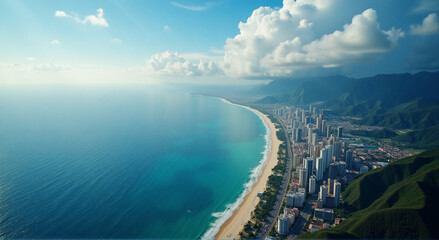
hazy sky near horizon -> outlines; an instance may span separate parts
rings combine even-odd
[[[204,83],[246,83],[259,80],[340,74],[351,76],[367,76],[383,73],[409,72],[439,69],[439,0],[271,0],[222,0],[206,1],[192,0],[158,1],[140,0],[124,1],[120,0],[70,1],[44,0],[0,0],[0,82],[91,82],[143,82],[182,81]]]

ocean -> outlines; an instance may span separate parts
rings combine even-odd
[[[251,111],[225,102],[218,98],[194,95],[179,91],[146,85],[74,85],[61,84],[57,85],[0,85],[0,238],[195,238],[212,236],[242,197],[242,193],[251,184],[267,152],[268,144],[267,129],[261,118]]]

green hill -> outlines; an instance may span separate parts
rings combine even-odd
[[[353,130],[349,132],[354,135],[367,137],[376,138],[392,138],[397,136],[399,135],[395,132],[389,129],[383,129],[379,130],[374,130],[370,131],[362,130]]]
[[[397,129],[417,129],[435,126],[439,125],[439,101],[427,99],[422,97],[409,102],[398,105],[382,114],[369,114],[363,119],[355,122],[355,123],[365,125],[374,125]]]
[[[337,227],[303,235],[299,238],[402,238],[439,238],[439,229],[435,225],[439,210],[437,204],[439,200],[439,150],[425,152],[419,155],[396,161],[383,168],[370,171],[350,183],[342,194],[344,201],[344,208],[353,212],[352,216]]]
[[[395,74],[379,75],[372,77],[359,79],[351,89],[336,99],[329,101],[327,105],[346,115],[367,116],[371,111],[376,114],[381,114],[399,105],[407,103],[419,98],[439,100],[437,89],[439,89],[439,72],[432,73],[426,72],[421,72],[416,74]]]
[[[328,77],[300,79],[286,80],[280,80],[274,81],[262,89],[259,89],[260,93],[264,92],[266,96],[255,103],[285,103],[299,105],[310,104],[310,103],[326,101],[337,97],[349,90],[355,83],[357,79],[350,78],[343,76],[330,76]],[[289,85],[285,83],[281,84],[278,81],[291,82]],[[277,94],[273,94],[273,89],[277,89]],[[289,90],[291,91],[284,91]]]
[[[333,77],[318,78],[312,81],[308,81],[297,87],[291,96],[289,103],[295,105],[299,105],[310,104],[316,102],[320,102],[329,100],[337,97],[341,95],[350,89],[356,84],[358,80],[342,76],[331,76]]]
[[[311,104],[317,102],[325,102],[325,107],[331,108],[344,114],[363,116],[367,115],[367,111],[376,110],[376,113],[382,113],[394,107],[414,100],[421,97],[428,99],[439,100],[439,96],[436,92],[439,87],[439,72],[421,72],[416,74],[395,74],[377,75],[372,77],[355,79],[342,76],[333,76],[316,78],[300,79],[276,80],[264,86],[257,88],[258,93],[270,98],[270,103],[286,103],[296,105],[300,105]],[[268,102],[268,99],[261,99],[262,102]]]
[[[394,137],[391,139],[393,140],[401,142],[407,143],[406,147],[415,148],[421,148],[428,149],[439,148],[439,126],[433,126],[435,127],[431,127],[413,131],[405,134]]]

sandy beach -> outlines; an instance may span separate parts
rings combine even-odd
[[[275,125],[270,121],[268,117],[259,111],[246,106],[242,106],[254,112],[263,118],[263,120],[270,130],[271,148],[270,154],[266,164],[260,175],[257,180],[254,184],[249,194],[245,197],[243,201],[235,211],[234,211],[232,216],[220,227],[219,232],[215,235],[215,239],[226,239],[239,238],[239,233],[243,228],[244,224],[250,220],[251,216],[251,212],[254,210],[260,199],[257,197],[257,193],[261,193],[264,192],[268,178],[272,173],[272,168],[275,167],[278,161],[277,156],[278,151],[281,141],[277,139]],[[224,99],[223,100],[229,103],[231,103]]]

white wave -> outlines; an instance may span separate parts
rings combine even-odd
[[[263,156],[258,166],[257,166],[250,171],[250,180],[244,184],[244,190],[238,197],[235,202],[226,205],[226,209],[222,212],[216,212],[212,213],[212,217],[217,218],[213,223],[210,224],[210,228],[205,232],[201,239],[213,239],[218,232],[221,226],[231,217],[233,213],[239,206],[243,201],[245,197],[250,193],[253,186],[257,181],[261,174],[267,162],[271,152],[271,137],[270,139],[271,132],[269,127],[262,117],[256,113],[263,123],[266,129],[265,142],[266,143],[264,151],[262,152]],[[244,107],[244,106],[228,102],[228,103],[239,106]]]

